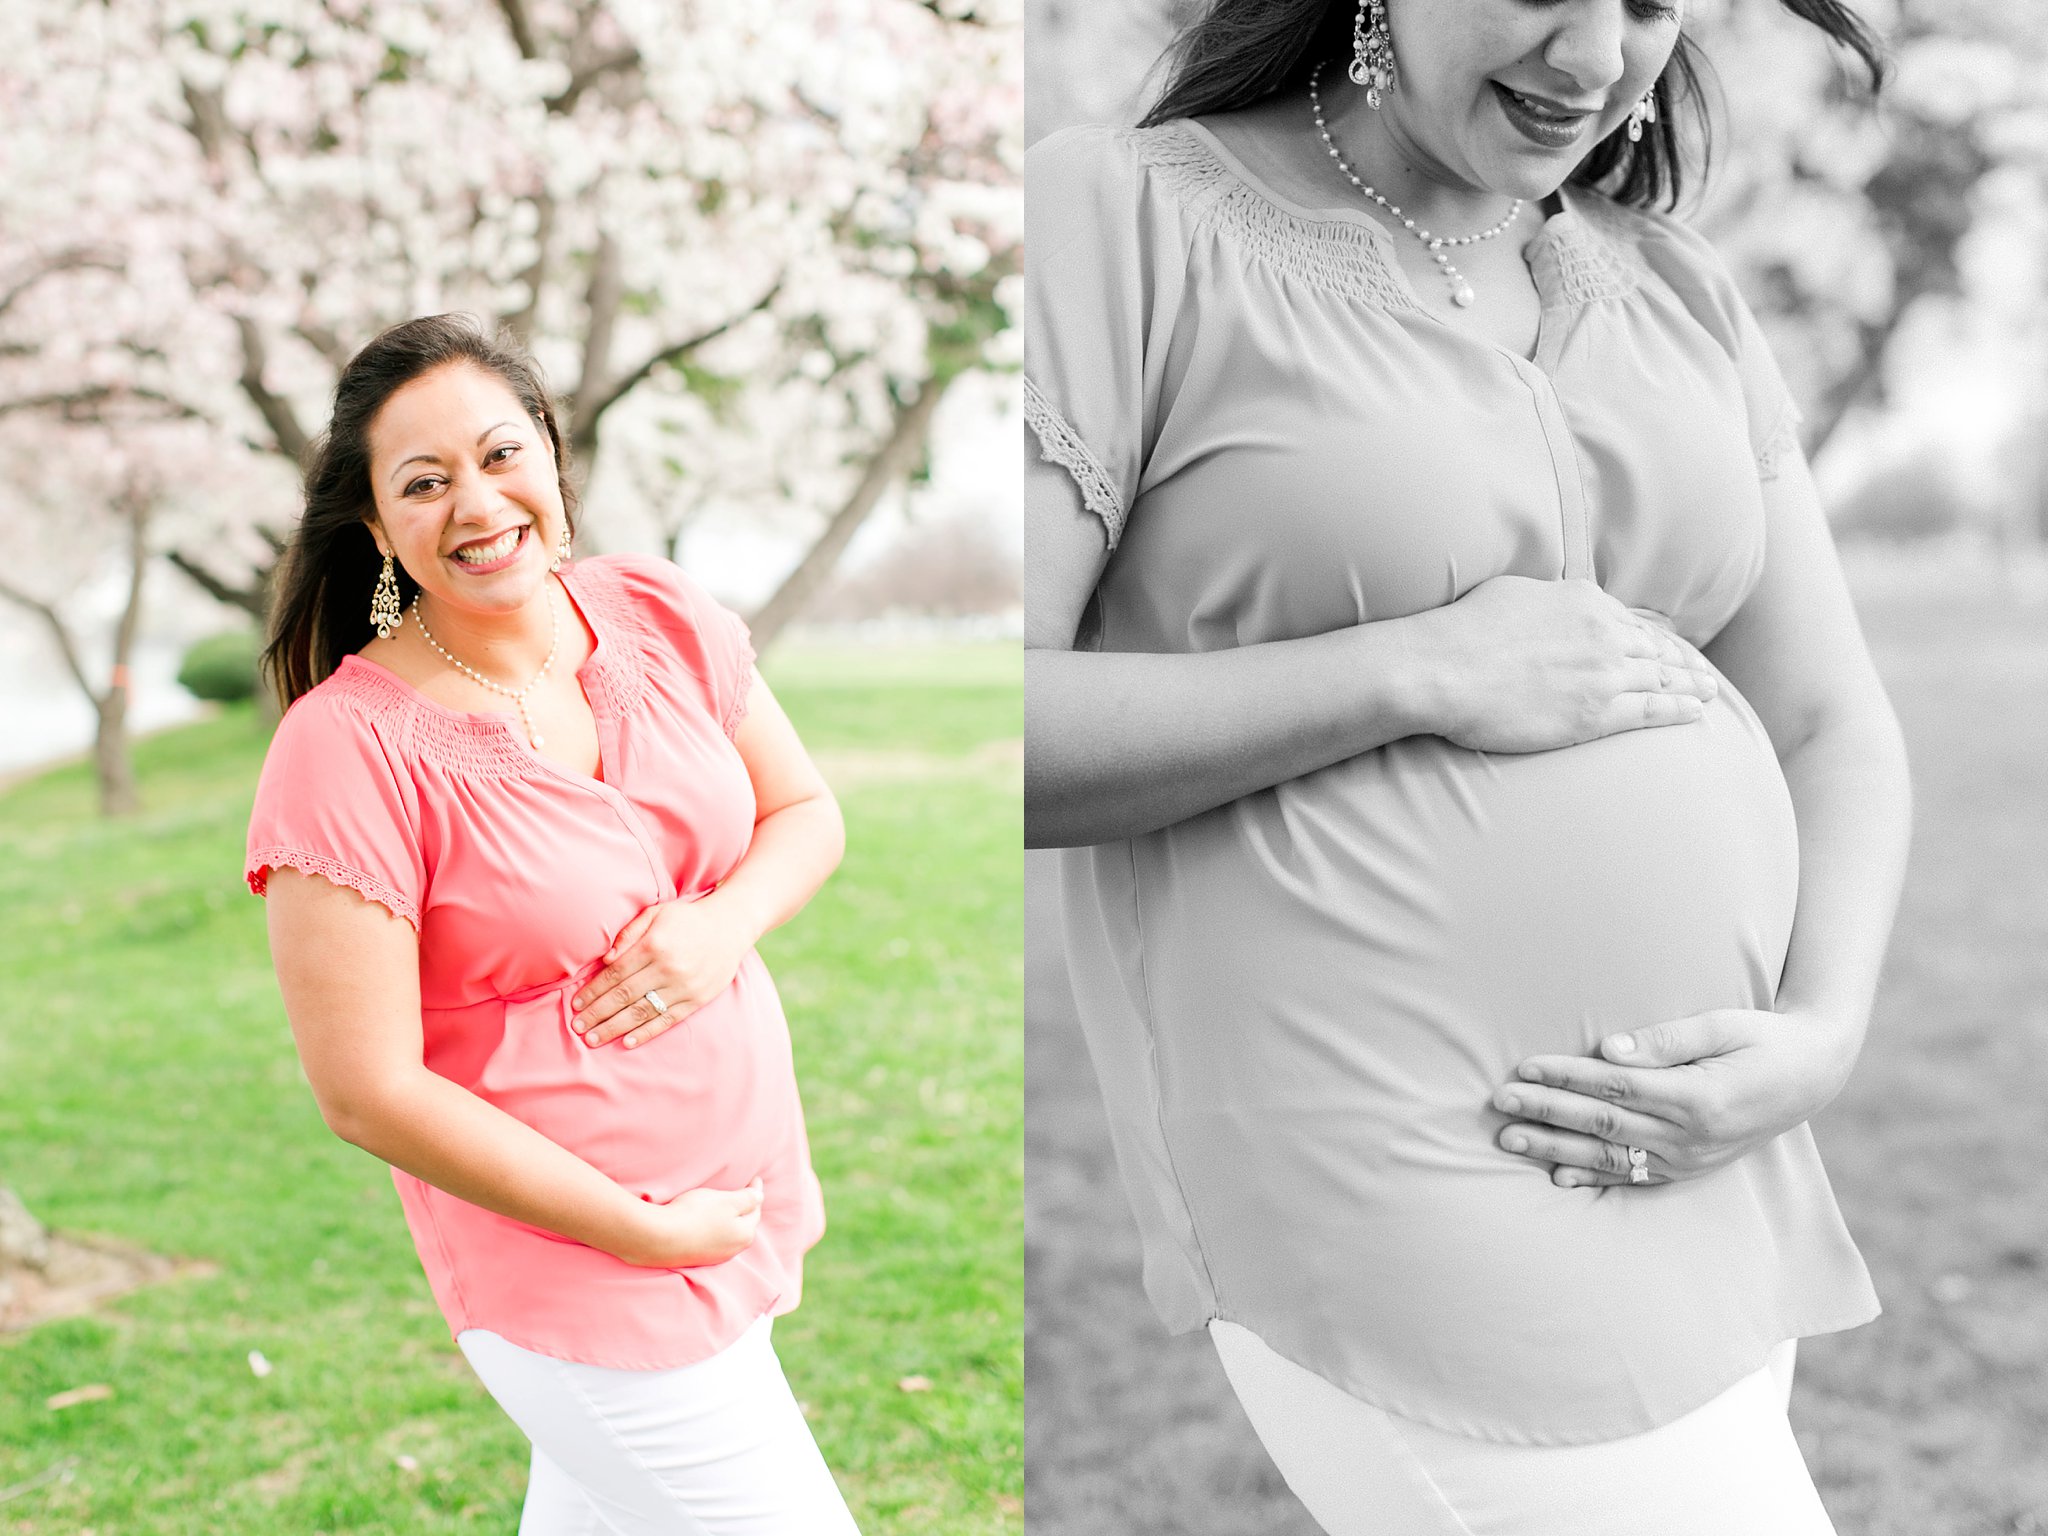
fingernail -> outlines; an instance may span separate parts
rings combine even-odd
[[[1496,1105],[1502,1112],[1512,1115],[1519,1115],[1522,1111],[1522,1101],[1512,1094],[1503,1093],[1497,1096]]]
[[[1518,1068],[1518,1075],[1523,1081],[1534,1082],[1540,1081],[1541,1075],[1540,1070],[1530,1065],[1524,1065]]]
[[[1633,1035],[1624,1033],[1611,1037],[1607,1043],[1608,1049],[1615,1054],[1626,1055],[1633,1054],[1636,1048]]]
[[[625,1038],[624,1043],[627,1048],[631,1048],[636,1046],[641,1042],[638,1036],[629,1035]]]
[[[1529,1143],[1526,1137],[1515,1135],[1505,1137],[1502,1143],[1503,1147],[1512,1153],[1525,1153],[1528,1149]]]

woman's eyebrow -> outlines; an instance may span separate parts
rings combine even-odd
[[[408,457],[393,468],[393,477],[401,470],[413,462],[426,462],[438,465],[443,462],[436,454],[422,453]],[[491,434],[503,427],[517,424],[509,420],[495,423],[483,430],[476,440],[476,445],[480,447]]]

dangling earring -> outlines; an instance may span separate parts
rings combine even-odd
[[[572,558],[571,535],[566,518],[561,529],[553,561],[549,570],[555,571]]]
[[[1398,82],[1384,0],[1360,0],[1353,33],[1354,55],[1348,73],[1352,83],[1366,87],[1366,100],[1369,108],[1379,110],[1383,91],[1393,90]]]
[[[1641,142],[1645,123],[1654,124],[1659,120],[1654,88],[1647,92],[1632,106],[1627,121],[1627,137],[1631,143]]]
[[[384,556],[382,572],[374,591],[369,622],[376,627],[379,639],[388,639],[393,631],[402,624],[403,616],[399,606],[400,593],[395,576],[393,555],[387,551]]]

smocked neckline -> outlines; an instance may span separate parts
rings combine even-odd
[[[1580,304],[1625,293],[1636,287],[1636,261],[1619,247],[1618,237],[1592,216],[1588,195],[1566,183],[1558,188],[1559,212],[1549,215],[1520,249],[1534,276],[1542,305]],[[1340,229],[1360,232],[1377,256],[1384,282],[1394,287],[1408,304],[1426,310],[1400,262],[1395,232],[1364,208],[1310,207],[1280,193],[1252,171],[1209,127],[1189,117],[1134,131],[1141,135],[1162,135],[1176,131],[1252,199],[1270,210],[1274,218],[1300,226],[1322,226],[1333,234]]]
[[[331,690],[333,697],[395,723],[395,743],[423,758],[466,773],[493,777],[522,776],[540,772],[614,791],[610,778],[586,775],[531,749],[517,714],[506,711],[461,711],[439,703],[384,665],[351,652],[315,692]],[[593,650],[576,672],[599,728],[600,743],[628,717],[646,691],[645,673],[637,647],[638,618],[615,570],[600,563],[587,572],[573,561],[556,573],[593,635]]]

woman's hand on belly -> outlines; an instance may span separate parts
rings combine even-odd
[[[1518,1066],[1518,1079],[1495,1092],[1494,1107],[1517,1118],[1498,1134],[1502,1149],[1552,1167],[1552,1182],[1564,1187],[1629,1183],[1629,1147],[1643,1148],[1653,1184],[1693,1178],[1727,1165],[1807,1120],[1840,1093],[1855,1059],[1856,1034],[1815,1015],[1728,1009],[1655,1025],[1603,1040],[1601,1057],[1536,1056]]]
[[[681,1021],[728,988],[759,935],[738,912],[730,910],[716,891],[693,901],[682,899],[649,904],[626,925],[613,945],[605,968],[590,979],[576,995],[574,1027],[588,1046],[595,1048],[623,1035],[628,1048],[643,1044]],[[666,1008],[658,1010],[646,999],[654,991]]]
[[[1719,686],[1713,667],[1655,616],[1630,609],[1590,581],[1498,576],[1482,582],[1454,603],[1415,617],[1428,658],[1422,715],[1429,731],[1467,749],[1509,754],[1567,747],[1629,729],[1696,722]]]
[[[616,1255],[628,1263],[643,1267],[676,1268],[721,1263],[742,1251],[753,1242],[763,1206],[763,1181],[757,1177],[745,1189],[733,1191],[704,1187],[686,1191],[665,1204],[647,1203],[640,1242]]]

